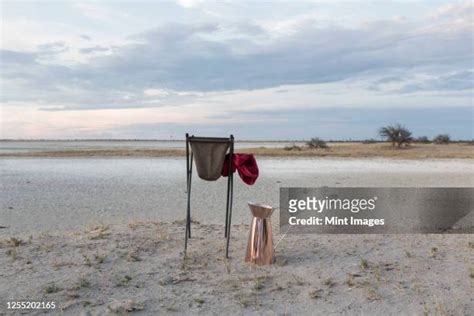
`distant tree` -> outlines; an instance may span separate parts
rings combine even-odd
[[[446,144],[446,145],[450,143],[450,136],[447,134],[439,134],[441,135],[437,135],[433,140],[434,143],[437,144]]]
[[[417,138],[416,138],[415,142],[419,143],[423,143],[425,144],[430,143],[430,141],[428,137],[426,136],[421,136]]]
[[[328,148],[328,146],[325,141],[317,137],[316,137],[314,138],[313,138],[305,144],[310,148]]]
[[[411,132],[407,129],[399,124],[397,124],[393,126],[390,125],[379,129],[379,135],[384,138],[388,141],[392,143],[392,147],[395,147],[396,144],[398,148],[400,148],[402,144],[408,144],[412,141]]]

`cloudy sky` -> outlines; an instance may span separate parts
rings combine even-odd
[[[59,1],[1,1],[1,49],[0,53],[1,79],[1,138],[133,138],[156,139],[182,138],[185,132],[203,135],[225,135],[232,133],[241,139],[306,139],[316,135],[328,139],[364,139],[377,137],[377,129],[382,125],[401,122],[418,135],[434,136],[438,133],[448,133],[454,138],[473,139],[474,32],[474,8],[471,1],[284,1],[273,2],[180,0],[176,1],[91,1],[87,2]]]

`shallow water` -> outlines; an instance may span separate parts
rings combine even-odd
[[[186,206],[185,179],[185,158],[9,158],[0,160],[1,185],[0,208],[0,226],[8,226],[8,229],[0,229],[0,234],[7,234],[40,230],[66,230],[82,228],[89,223],[123,221],[139,219],[171,221],[185,218]],[[474,166],[469,160],[435,160],[335,159],[328,158],[308,159],[303,158],[291,159],[263,158],[258,160],[260,171],[260,177],[254,186],[247,186],[235,175],[233,223],[247,223],[250,218],[247,201],[254,201],[279,206],[279,187],[311,187],[330,186],[353,187],[474,187]],[[222,178],[215,182],[202,181],[194,173],[192,193],[192,216],[199,221],[209,223],[224,223],[227,179]]]

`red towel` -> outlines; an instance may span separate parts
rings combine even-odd
[[[244,183],[249,185],[253,185],[257,179],[259,175],[259,171],[257,163],[255,158],[253,154],[233,154],[232,165],[232,173],[234,173],[237,169],[239,174]],[[230,154],[226,154],[225,160],[222,171],[222,176],[227,177],[229,173],[229,158]]]

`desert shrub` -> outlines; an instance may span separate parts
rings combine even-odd
[[[362,144],[372,144],[377,143],[377,140],[376,140],[372,138],[373,139],[367,139],[362,141]]]
[[[285,145],[284,150],[289,151],[300,151],[302,150],[301,146],[295,145],[297,144],[293,144],[290,146],[286,146]]]
[[[328,148],[328,146],[325,141],[317,137],[316,137],[314,138],[313,138],[305,144],[310,148]]]
[[[430,141],[427,136],[422,136],[417,138],[416,137],[415,142],[420,143],[426,144],[431,142]]]
[[[404,127],[399,124],[397,124],[393,126],[390,125],[379,129],[379,135],[384,138],[392,144],[392,147],[395,147],[396,144],[399,148],[404,144],[409,144],[412,140],[411,133],[408,129]]]
[[[451,140],[450,141],[450,136],[447,134],[439,134],[441,135],[437,135],[433,140],[434,143],[437,144],[449,144]]]

